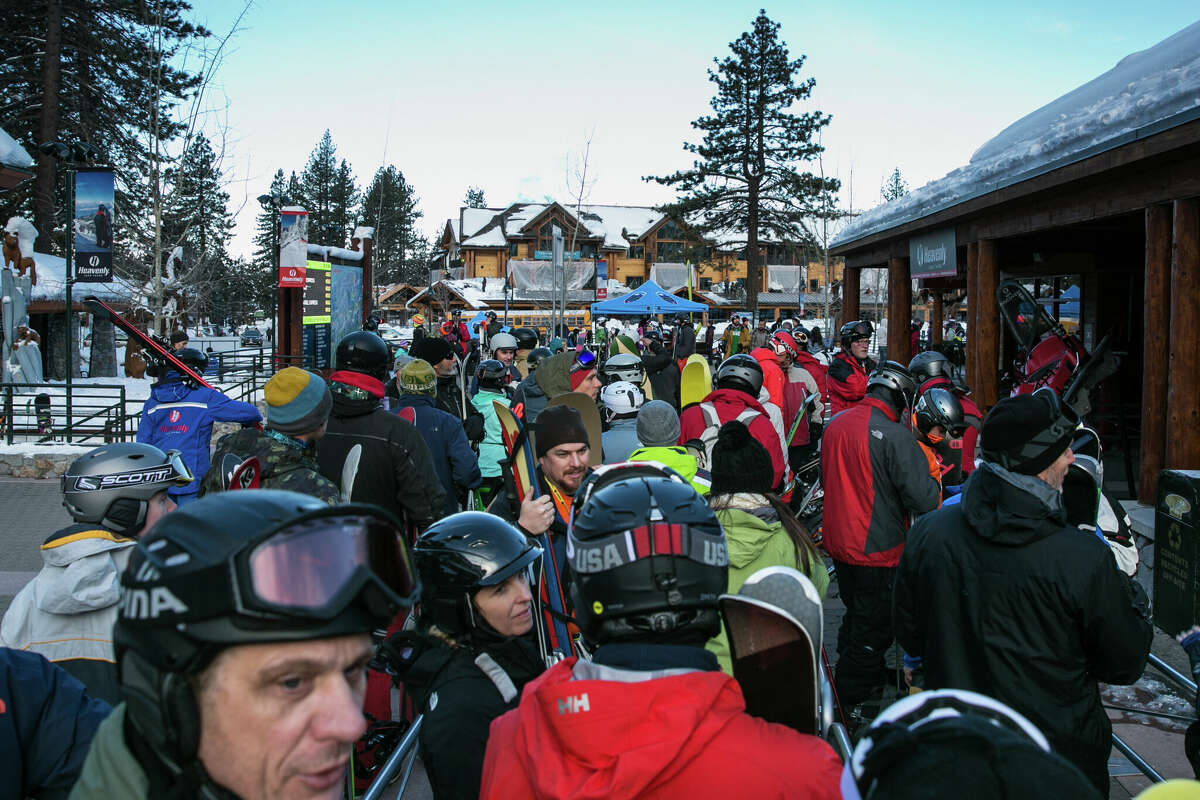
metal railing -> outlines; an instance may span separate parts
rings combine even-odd
[[[129,440],[136,436],[137,426],[136,414],[131,415],[127,409],[128,398],[123,384],[74,384],[68,388],[62,383],[7,383],[2,386],[3,418],[0,422],[5,443],[11,445],[19,438],[23,442],[44,443],[62,437],[67,443],[96,444]]]

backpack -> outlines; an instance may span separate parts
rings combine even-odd
[[[711,462],[713,449],[717,440],[722,423],[718,413],[713,403],[706,401],[699,405],[706,427],[699,437],[704,446],[704,454],[705,462],[702,466],[707,467]],[[756,417],[763,416],[760,412],[746,407],[735,419],[748,427]]]

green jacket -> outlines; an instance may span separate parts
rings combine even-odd
[[[500,462],[508,456],[503,441],[501,427],[493,403],[498,400],[506,407],[510,407],[510,401],[505,394],[494,392],[481,388],[471,400],[474,407],[484,416],[484,437],[479,446],[478,464],[483,477],[496,477],[501,475]]]
[[[212,466],[201,484],[201,496],[223,490],[220,464],[225,454],[234,453],[243,459],[253,456],[257,457],[261,471],[260,488],[294,491],[311,496],[330,505],[341,503],[341,494],[338,486],[320,474],[315,455],[315,445],[304,446],[302,442],[284,434],[269,430],[259,432],[252,428],[245,428],[220,438],[212,458]]]
[[[101,723],[93,740],[79,777],[69,796],[69,800],[108,800],[112,798],[140,799],[148,796],[149,784],[146,774],[126,745],[124,737],[124,725],[126,706],[122,703]]]
[[[810,569],[806,571],[796,561],[795,550],[791,540],[771,507],[761,509],[745,510],[734,508],[716,510],[715,513],[725,532],[730,564],[728,574],[728,593],[736,594],[746,579],[761,569],[773,566],[784,566],[797,569],[808,576],[823,599],[830,582],[823,560],[816,559]],[[708,642],[707,649],[716,655],[723,671],[732,675],[732,666],[726,633],[723,628],[719,635]]]
[[[688,480],[701,496],[707,496],[710,490],[711,480],[709,473],[699,469],[696,458],[684,446],[643,447],[635,450],[628,457],[627,461],[656,461],[672,469]]]

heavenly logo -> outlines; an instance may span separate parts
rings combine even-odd
[[[936,248],[930,248],[923,245],[917,245],[916,250],[918,266],[924,266],[925,262],[946,264],[946,254],[945,245],[940,245]]]
[[[589,698],[588,693],[584,693],[578,696],[570,696],[558,699],[557,703],[560,715],[573,714],[590,711]]]
[[[182,414],[179,410],[173,410],[169,412],[169,422],[173,424],[179,422],[181,418]]]

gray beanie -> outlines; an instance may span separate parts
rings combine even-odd
[[[679,417],[674,408],[665,401],[655,400],[644,404],[637,414],[636,430],[639,441],[645,447],[676,446],[681,433]]]

